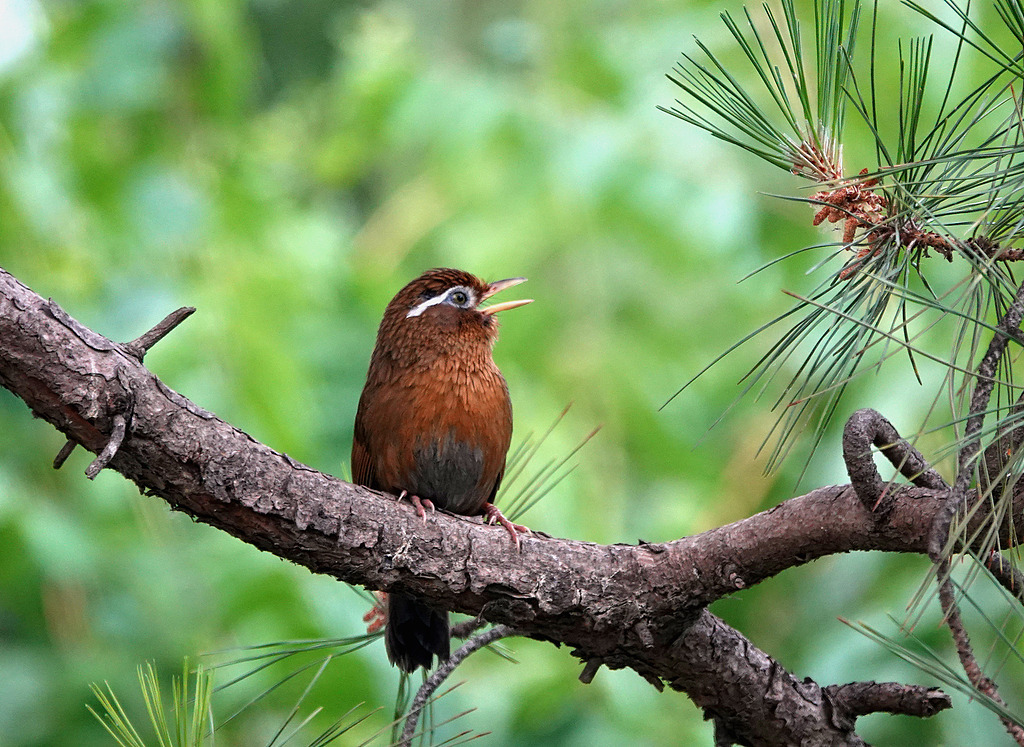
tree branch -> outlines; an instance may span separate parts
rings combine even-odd
[[[716,599],[822,555],[859,549],[926,553],[929,527],[944,504],[944,492],[904,485],[891,491],[892,507],[882,521],[865,508],[849,485],[825,487],[725,527],[667,543],[605,546],[570,540],[524,536],[520,553],[514,552],[502,530],[440,512],[426,525],[409,508],[390,497],[322,474],[260,443],[168,388],[124,347],[90,331],[0,269],[0,383],[24,399],[34,413],[89,450],[102,453],[122,418],[127,432],[107,465],[177,509],[276,555],[353,584],[419,595],[439,606],[512,627],[519,634],[572,646],[574,656],[614,668],[629,667],[651,681],[664,681],[687,694],[732,733],[761,744],[861,744],[852,729],[853,712],[837,719],[834,704],[816,683],[796,679],[737,632],[702,608]],[[1014,527],[1004,527],[1005,542],[1024,533],[1024,520],[1017,508]]]

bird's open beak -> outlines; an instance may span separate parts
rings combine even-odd
[[[489,284],[487,290],[482,294],[481,302],[501,291],[525,282],[526,278],[520,277],[496,281]],[[481,314],[492,315],[499,312],[519,307],[532,302],[532,299],[510,301],[494,304],[480,310]]]

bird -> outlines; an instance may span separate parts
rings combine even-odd
[[[353,480],[357,484],[408,499],[425,522],[427,510],[441,509],[459,515],[483,515],[489,524],[500,523],[520,547],[519,535],[530,530],[505,518],[493,503],[503,475],[512,431],[512,406],[506,381],[491,357],[498,334],[497,313],[532,303],[532,298],[480,306],[493,295],[526,281],[521,276],[488,283],[467,272],[450,268],[430,269],[403,287],[386,306],[355,417],[351,460]],[[450,636],[448,614],[404,593],[389,593],[384,601],[385,645],[390,662],[407,674],[449,658]]]

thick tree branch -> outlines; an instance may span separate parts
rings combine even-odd
[[[837,719],[832,702],[816,684],[797,679],[702,607],[716,599],[822,555],[859,549],[926,553],[929,528],[944,504],[944,492],[914,486],[891,489],[892,507],[883,521],[866,509],[849,486],[828,486],[731,525],[664,544],[609,545],[534,537],[523,537],[521,554],[514,551],[503,532],[476,520],[439,514],[425,525],[410,508],[387,496],[327,476],[265,446],[174,392],[143,366],[130,350],[90,331],[0,269],[0,383],[24,399],[34,413],[89,450],[102,453],[122,418],[127,432],[107,465],[175,508],[276,555],[353,584],[420,595],[439,605],[513,627],[519,634],[570,645],[575,656],[615,668],[630,667],[651,681],[663,680],[686,693],[735,734],[762,744],[860,744],[852,729],[853,713]],[[1018,526],[1002,528],[1006,542],[1024,532],[1020,509],[1012,511]]]

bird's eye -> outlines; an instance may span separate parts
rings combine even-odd
[[[458,306],[465,306],[469,299],[468,294],[464,291],[460,290],[456,290],[450,294],[450,298],[453,303]]]

